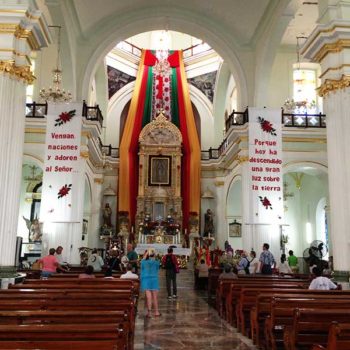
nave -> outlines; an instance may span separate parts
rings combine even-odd
[[[249,339],[243,336],[227,323],[220,318],[216,310],[207,303],[207,295],[206,291],[198,291],[194,290],[193,271],[189,270],[181,270],[177,277],[178,295],[178,299],[174,300],[168,300],[165,285],[165,276],[164,271],[161,271],[160,280],[161,287],[159,295],[159,308],[162,316],[149,319],[145,317],[147,310],[145,306],[145,300],[144,295],[140,297],[136,322],[134,349],[136,350],[143,349],[147,350],[164,349],[179,349],[198,350],[211,349],[224,350],[228,349],[233,350],[240,350],[257,349]]]

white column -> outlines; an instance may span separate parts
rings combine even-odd
[[[5,267],[14,266],[15,260],[15,252],[19,206],[19,200],[21,179],[25,121],[25,83],[7,74],[0,74],[0,181],[2,188],[0,198],[0,266]]]
[[[323,100],[324,110],[327,120],[327,145],[330,213],[331,228],[330,235],[334,260],[334,268],[337,277],[347,277],[350,269],[350,257],[349,253],[350,243],[349,221],[350,205],[350,159],[349,155],[350,113],[349,107],[350,99],[349,77],[350,73],[350,49],[347,44],[350,34],[349,8],[350,0],[321,0],[319,4],[319,23],[302,48],[302,55],[310,61],[321,63],[321,84],[318,91]]]
[[[17,231],[21,177],[22,173],[22,163],[25,123],[25,102],[26,84],[35,80],[29,66],[31,50],[39,50],[42,46],[47,46],[50,40],[50,36],[45,20],[38,21],[42,15],[40,11],[31,8],[31,2],[27,1],[0,0],[0,92],[0,182],[2,187],[0,197],[0,270],[11,270],[15,263],[15,250]]]
[[[325,111],[327,116],[327,140],[328,162],[328,168],[330,203],[330,215],[332,226],[330,237],[332,242],[332,249],[334,253],[334,269],[338,271],[349,271],[350,267],[350,257],[349,253],[350,243],[349,219],[350,207],[350,156],[349,146],[350,124],[350,112],[349,108],[350,98],[350,88],[338,90],[326,96],[324,100]]]

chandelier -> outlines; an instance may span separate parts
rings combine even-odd
[[[58,28],[57,52],[56,67],[52,70],[53,76],[53,87],[50,86],[48,89],[42,88],[39,93],[41,99],[47,102],[69,102],[72,100],[72,96],[70,92],[65,90],[61,87],[62,77],[62,71],[60,68],[60,56],[61,34],[61,26],[48,26],[54,28]]]

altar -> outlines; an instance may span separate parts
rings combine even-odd
[[[147,249],[154,249],[156,253],[156,255],[163,255],[167,254],[167,249],[169,248],[169,244],[142,244],[138,243],[135,249],[135,250],[138,255],[143,255]],[[177,245],[172,245],[173,249],[173,254],[177,256],[184,256],[189,257],[191,253],[191,249],[189,248],[184,248],[179,244],[175,244]]]

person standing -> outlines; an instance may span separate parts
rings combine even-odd
[[[145,291],[146,295],[146,302],[148,311],[145,317],[152,318],[152,305],[154,309],[154,316],[157,317],[161,316],[159,309],[158,303],[159,281],[159,261],[155,259],[155,253],[154,249],[150,249],[146,251],[141,262],[141,291]]]
[[[179,266],[176,257],[173,253],[173,248],[169,247],[168,249],[168,253],[162,257],[162,265],[164,269],[165,267],[166,273],[166,284],[168,296],[168,299],[171,300],[172,298],[176,299],[177,297],[177,292],[176,275],[179,270]],[[171,284],[172,282],[173,290],[173,295],[171,295]]]
[[[267,275],[272,275],[272,267],[275,263],[275,260],[272,253],[269,250],[269,245],[268,243],[264,243],[263,246],[263,251],[261,254],[259,259],[260,263],[261,273]]]
[[[137,274],[138,266],[138,255],[134,249],[132,244],[129,243],[127,246],[127,253],[128,263],[131,264],[133,271],[133,272]]]
[[[104,266],[104,262],[101,256],[98,255],[97,250],[98,249],[93,249],[92,253],[89,258],[87,264],[87,265],[91,265],[93,267],[93,271],[98,272],[100,272]]]
[[[250,262],[247,257],[247,254],[244,250],[241,255],[241,258],[239,262],[237,267],[238,273],[238,274],[242,275],[246,274],[250,274],[249,268],[250,266]]]
[[[288,264],[293,272],[294,273],[298,273],[299,270],[298,265],[298,258],[295,256],[293,251],[291,250],[289,250],[288,263]]]
[[[41,271],[42,269],[41,276],[42,278],[46,278],[50,276],[51,274],[55,273],[57,269],[60,270],[64,271],[64,270],[59,264],[56,257],[54,255],[56,250],[54,248],[50,248],[49,253],[50,254],[38,260],[39,264],[42,266]]]
[[[259,261],[256,257],[256,252],[252,250],[250,253],[251,260],[250,263],[249,270],[250,274],[255,274],[259,272]]]

